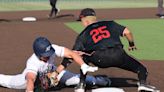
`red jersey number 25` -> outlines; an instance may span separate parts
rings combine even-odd
[[[90,31],[90,35],[91,35],[94,42],[95,43],[99,42],[100,41],[105,38],[109,38],[110,36],[110,32],[107,30],[105,29],[108,27],[105,26],[103,26],[96,29],[92,29],[94,30]]]

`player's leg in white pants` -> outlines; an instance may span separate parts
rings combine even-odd
[[[25,89],[26,88],[26,84],[25,75],[24,74],[12,75],[8,75],[0,74],[0,85],[4,87],[16,89]]]
[[[80,81],[80,79],[78,75],[76,75],[72,77],[67,80],[66,80],[65,84],[68,86],[73,85],[77,85]]]

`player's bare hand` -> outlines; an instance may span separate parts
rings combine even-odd
[[[74,52],[81,56],[85,54],[85,52],[79,51],[75,51],[74,49]]]
[[[74,52],[81,56],[84,55],[90,56],[95,52],[93,52],[90,54],[85,52],[79,51],[75,51],[74,49]]]
[[[129,45],[128,50],[130,51],[137,50],[136,45],[135,47],[134,41],[129,41]]]
[[[46,74],[49,79],[51,77],[51,73],[48,73]]]

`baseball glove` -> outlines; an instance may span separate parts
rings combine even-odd
[[[39,77],[41,83],[41,87],[44,89],[46,89],[57,86],[59,82],[57,78],[53,77],[55,76],[55,72],[51,72],[53,73],[48,73],[43,75]]]
[[[53,86],[53,87],[58,85],[59,81],[57,78],[58,73],[55,71],[54,72],[47,74],[50,80],[50,82],[51,84],[49,85]]]

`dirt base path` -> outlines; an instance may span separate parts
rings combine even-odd
[[[57,44],[65,46],[69,48],[71,48],[77,35],[77,33],[76,33],[64,25],[64,22],[76,21],[79,11],[69,10],[71,11],[66,11],[62,10],[60,14],[59,18],[53,19],[47,19],[47,15],[49,11],[38,11],[16,12],[0,12],[0,44],[1,42],[0,49],[0,73],[5,74],[17,74],[22,72],[25,67],[25,63],[28,58],[32,53],[32,43],[36,36],[44,36],[48,37],[51,41]],[[136,9],[135,8],[131,9],[106,9],[104,10],[100,9],[96,10],[99,19],[105,19],[109,20],[114,19],[119,19],[150,18],[158,18],[154,15],[156,14],[156,9],[154,8],[140,8]],[[115,68],[111,68],[105,70],[99,69],[99,71],[95,73],[92,73],[93,75],[98,74],[107,74],[114,82],[113,86],[119,87],[124,89],[127,92],[137,92],[136,81],[137,83],[137,75],[133,73],[119,69]],[[164,71],[164,62],[152,60],[153,61],[146,62],[143,60],[140,61],[147,67],[149,72],[148,81],[150,84],[154,85],[162,91],[160,92],[164,92],[164,78],[161,76],[164,76],[163,69]],[[34,16],[39,20],[35,22],[23,22],[22,23],[21,18],[27,16]],[[24,92],[24,90],[17,90],[0,87],[0,92]],[[78,73],[79,68],[76,64],[72,64],[68,69],[74,72]],[[64,88],[64,89],[54,92],[73,92],[74,88]],[[57,58],[58,61],[62,60]]]

